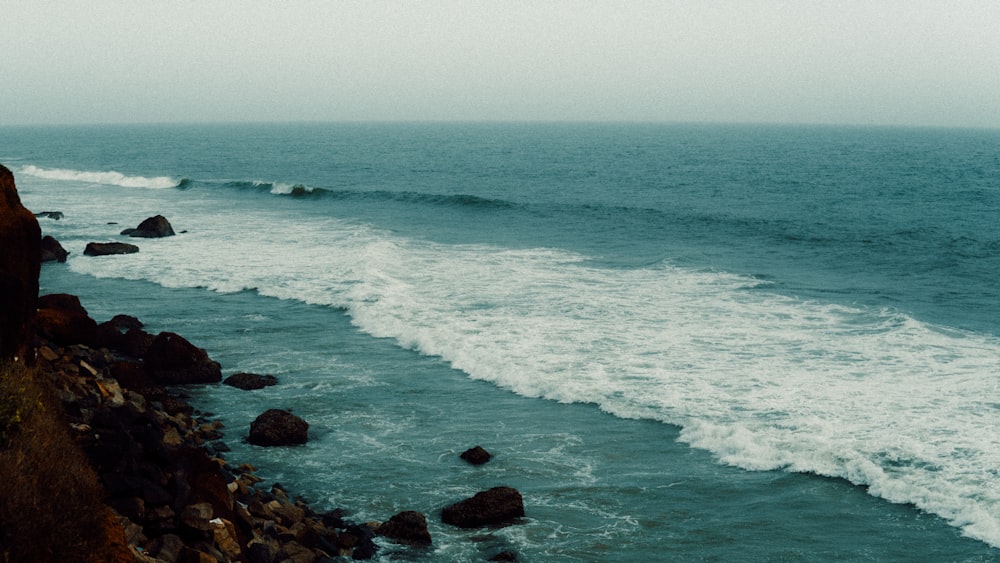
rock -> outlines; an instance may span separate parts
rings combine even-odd
[[[35,313],[39,287],[40,255],[39,248],[41,237],[39,225],[34,215],[21,204],[15,185],[13,174],[0,164],[0,359],[25,356],[28,344],[27,336],[33,332],[29,328]]]
[[[115,350],[124,355],[133,358],[140,358],[147,352],[152,343],[154,337],[142,329],[143,325],[137,318],[126,315],[117,315],[113,318],[97,326],[99,345]]]
[[[204,502],[195,504],[188,505],[183,508],[179,516],[180,522],[189,528],[201,531],[208,531],[212,529],[211,521],[213,517],[213,509],[210,503]]]
[[[58,344],[67,345],[77,344],[92,345],[97,342],[97,324],[89,315],[76,296],[65,294],[49,294],[39,298],[37,304],[36,320],[39,334]]]
[[[421,512],[411,511],[404,511],[395,515],[376,529],[376,534],[387,537],[400,543],[412,545],[428,545],[432,542],[425,517]]]
[[[517,562],[517,557],[514,552],[505,550],[498,553],[490,558],[489,561],[494,562]]]
[[[147,218],[139,224],[137,228],[133,229],[126,229],[120,233],[123,235],[127,235],[131,237],[152,238],[158,238],[176,235],[167,219],[161,215]]]
[[[476,465],[480,465],[486,463],[492,458],[491,454],[480,446],[478,445],[467,450],[460,455],[461,458],[471,464]]]
[[[114,242],[103,243],[93,242],[89,242],[85,248],[84,254],[90,256],[99,256],[137,253],[139,250],[138,246],[126,243]]]
[[[163,385],[206,383],[215,383],[221,381],[221,365],[210,359],[204,350],[195,346],[179,335],[171,332],[161,332],[153,340],[143,357],[147,372],[154,381]]]
[[[277,381],[276,377],[272,375],[263,375],[247,373],[236,373],[223,380],[222,383],[234,387],[245,390],[255,390],[270,386],[276,385]]]
[[[47,218],[55,220],[59,220],[63,218],[64,214],[60,211],[42,211],[34,214],[36,218]]]
[[[56,239],[48,235],[47,235],[41,239],[41,255],[40,253],[41,262],[47,262],[52,261],[65,262],[69,253],[61,245]]]
[[[524,516],[523,500],[519,492],[511,487],[497,487],[481,492],[469,498],[447,507],[442,511],[442,522],[464,528],[469,528],[509,523],[516,518]]]
[[[258,416],[251,424],[248,439],[249,443],[261,446],[276,446],[302,444],[307,441],[308,423],[287,411],[275,409],[271,409]]]

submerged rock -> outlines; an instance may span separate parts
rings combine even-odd
[[[469,528],[510,523],[517,518],[525,516],[522,495],[514,488],[502,486],[478,493],[472,497],[459,502],[445,508],[442,513],[442,522],[464,528]]]
[[[413,511],[404,511],[395,515],[376,529],[377,534],[405,544],[414,545],[428,545],[432,543],[431,535],[428,530],[425,516],[419,512]]]
[[[138,246],[126,243],[114,242],[103,243],[93,242],[89,242],[85,248],[84,254],[90,256],[99,256],[136,253],[140,250]]]
[[[303,444],[307,441],[308,423],[299,417],[285,410],[269,409],[259,416],[251,423],[248,442],[255,445],[264,446],[278,446]]]
[[[236,373],[223,380],[223,384],[246,390],[257,390],[269,386],[277,385],[277,378],[273,375],[264,375],[248,373]]]
[[[490,453],[480,446],[478,445],[467,450],[460,455],[461,459],[462,459],[473,465],[480,465],[489,461],[493,457]]]

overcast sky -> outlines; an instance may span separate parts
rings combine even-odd
[[[0,125],[143,122],[430,120],[690,121],[972,126],[1000,128],[1000,0],[781,1],[767,0],[455,2],[233,1],[89,1],[5,0],[0,13]]]

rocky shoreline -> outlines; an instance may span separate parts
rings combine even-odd
[[[215,384],[222,380],[221,366],[195,345],[173,332],[147,333],[139,319],[122,314],[98,325],[75,296],[64,294],[37,296],[40,261],[65,261],[66,253],[52,237],[42,239],[36,218],[21,206],[10,172],[0,165],[0,247],[4,248],[0,279],[10,299],[0,299],[4,330],[0,335],[0,360],[27,364],[59,403],[73,440],[89,461],[113,516],[106,532],[114,544],[115,560],[176,563],[220,561],[312,563],[344,558],[372,559],[379,550],[376,538],[411,547],[415,558],[432,544],[424,513],[406,510],[382,522],[357,523],[346,520],[342,509],[319,513],[277,484],[264,488],[252,465],[227,462],[222,422],[193,408],[174,385]],[[443,509],[442,521],[461,528],[508,525],[525,515],[521,493],[508,487],[495,487]],[[253,423],[246,440],[261,446],[290,447],[307,441],[308,423],[287,412],[271,409]],[[174,235],[168,221],[159,215],[120,235],[145,237]],[[234,374],[225,383],[248,390],[278,383],[273,376]],[[471,463],[485,463],[491,456],[478,446],[462,455]],[[500,552],[490,560],[516,561],[514,553]],[[80,560],[93,560],[80,553]]]

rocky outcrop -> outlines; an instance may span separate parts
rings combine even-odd
[[[493,457],[490,453],[480,446],[473,447],[460,454],[461,459],[462,459],[473,465],[482,465],[489,461]]]
[[[52,261],[65,262],[69,254],[56,239],[46,234],[41,240],[41,252],[40,256],[41,262],[47,262]]]
[[[60,211],[43,211],[33,214],[38,218],[46,218],[56,220],[61,220],[65,215]]]
[[[146,219],[139,224],[137,228],[123,230],[120,234],[132,237],[149,238],[158,238],[176,235],[169,221],[163,215],[157,215]]]
[[[49,294],[38,298],[38,307],[36,315],[38,332],[45,338],[62,345],[76,344],[95,345],[97,340],[97,324],[89,315],[76,296],[67,294]]]
[[[228,377],[221,382],[224,384],[244,390],[257,390],[269,386],[277,385],[277,378],[273,375],[264,375],[248,373],[236,373]]]
[[[486,491],[480,492],[472,497],[459,502],[445,508],[442,513],[442,522],[464,528],[470,528],[511,523],[516,519],[525,515],[522,496],[516,489],[509,487],[496,487]]]
[[[95,242],[90,242],[85,246],[84,254],[90,256],[100,256],[136,253],[140,251],[138,246],[126,243],[114,242],[101,243]]]
[[[153,339],[143,358],[147,373],[156,382],[162,385],[213,383],[221,381],[221,365],[210,359],[204,349],[198,348],[179,335],[171,332],[162,332]]]
[[[25,356],[28,345],[25,337],[31,333],[29,329],[35,312],[39,286],[40,255],[39,248],[41,237],[39,225],[34,215],[22,205],[16,189],[13,174],[5,167],[0,164],[0,359]]]
[[[247,439],[249,443],[260,446],[280,446],[302,444],[307,441],[308,423],[299,417],[287,411],[276,409],[269,409],[258,417],[251,423],[249,435]]]
[[[109,348],[118,352],[124,356],[135,359],[143,358],[155,338],[143,329],[143,325],[137,318],[126,315],[117,315],[110,320],[100,324],[97,327],[98,340],[101,346]]]
[[[331,560],[336,557],[371,559],[378,551],[370,528],[345,521],[340,510],[318,515],[305,503],[292,499],[277,483],[268,490],[256,488],[262,482],[251,465],[231,466],[223,459],[212,456],[204,446],[220,440],[222,424],[197,415],[191,407],[161,387],[149,387],[140,394],[111,377],[120,362],[110,350],[77,345],[62,347],[47,341],[37,348],[37,366],[62,402],[65,417],[96,472],[107,496],[106,501],[118,516],[109,526],[115,527],[137,562],[152,563],[187,561],[258,562]]]
[[[413,511],[404,511],[395,515],[388,521],[379,526],[374,532],[379,535],[407,545],[424,546],[432,544],[432,539],[428,529],[425,516],[419,512]]]

